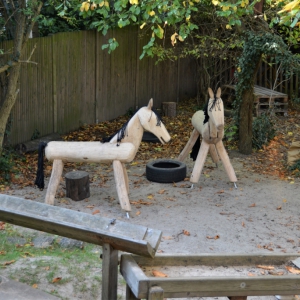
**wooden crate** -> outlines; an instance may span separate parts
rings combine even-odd
[[[213,297],[229,297],[233,299],[245,299],[249,296],[294,295],[300,295],[300,276],[287,271],[286,267],[299,271],[291,261],[298,259],[300,254],[267,254],[260,253],[256,254],[236,254],[232,255],[212,254],[177,255],[158,254],[152,259],[126,254],[121,256],[120,271],[126,281],[127,287],[127,291],[126,300],[146,299],[150,300],[152,299],[161,300],[165,298]],[[156,277],[148,272],[160,272],[168,277]],[[222,272],[216,273],[219,267],[225,268]],[[229,273],[229,268],[233,268],[235,273]],[[192,266],[194,271],[183,274],[183,272],[188,272]],[[240,272],[239,268],[244,268],[246,271]],[[284,270],[281,275],[278,270]],[[176,269],[172,272],[172,268]],[[271,267],[274,268],[272,272]]]

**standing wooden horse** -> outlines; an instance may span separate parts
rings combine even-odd
[[[221,98],[221,88],[218,89],[215,96],[211,88],[209,88],[208,91],[210,98],[203,111],[201,110],[196,112],[192,118],[192,124],[194,128],[190,138],[185,147],[180,154],[178,158],[179,161],[183,161],[192,149],[197,143],[200,147],[199,153],[195,155],[192,150],[192,158],[196,160],[190,180],[191,183],[197,183],[199,179],[209,150],[212,160],[217,164],[220,156],[223,163],[224,167],[231,182],[233,182],[236,188],[236,183],[237,179],[235,173],[223,144],[222,140],[224,135],[224,111],[223,102]],[[200,134],[202,137],[201,147],[200,145]]]
[[[170,140],[170,136],[164,125],[159,117],[152,109],[154,99],[150,99],[148,106],[140,108],[128,122],[124,124],[122,128],[114,135],[104,141],[104,143],[96,142],[79,142],[53,141],[42,145],[39,150],[39,166],[35,183],[39,188],[44,189],[43,164],[43,151],[45,148],[45,155],[48,160],[53,160],[53,166],[51,175],[45,199],[45,203],[53,205],[57,189],[62,175],[63,167],[63,162],[81,162],[112,163],[113,166],[117,192],[122,209],[127,212],[131,211],[131,208],[128,196],[129,188],[127,172],[124,163],[131,162],[134,158],[141,142],[144,130],[146,130],[154,134],[160,141],[163,144]]]

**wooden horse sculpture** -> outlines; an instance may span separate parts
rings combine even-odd
[[[39,188],[44,189],[43,164],[43,151],[45,148],[45,155],[48,160],[53,160],[53,167],[45,199],[45,203],[53,205],[57,189],[62,175],[63,167],[63,162],[81,162],[112,163],[113,166],[117,192],[122,209],[127,212],[131,211],[131,208],[128,196],[129,188],[127,171],[124,163],[131,162],[134,158],[141,142],[144,130],[146,130],[154,134],[160,141],[163,144],[170,140],[170,136],[164,125],[158,115],[152,109],[153,101],[151,98],[147,106],[140,108],[128,122],[124,124],[122,128],[114,135],[109,138],[104,140],[104,143],[96,142],[81,142],[53,141],[42,145],[39,150],[39,166],[35,183]]]
[[[201,110],[195,113],[192,118],[192,124],[194,128],[190,138],[185,147],[180,154],[178,158],[179,161],[183,161],[195,145],[199,142],[200,149],[197,155],[193,157],[196,161],[190,179],[190,183],[196,183],[199,181],[206,157],[209,151],[213,161],[217,164],[220,156],[223,163],[224,167],[231,182],[233,182],[236,188],[236,183],[237,179],[235,173],[223,144],[222,140],[224,135],[224,111],[223,102],[221,98],[221,88],[218,89],[215,96],[210,87],[208,91],[210,98],[203,111]],[[202,137],[201,147],[200,145],[200,134]]]

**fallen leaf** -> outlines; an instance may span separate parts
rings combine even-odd
[[[146,197],[149,199],[153,199],[153,194],[152,196],[151,194]]]
[[[152,270],[152,274],[156,277],[169,277],[164,273],[156,270]]]
[[[279,206],[275,209],[277,210],[281,210],[282,208],[282,206]]]
[[[254,203],[249,206],[250,207],[256,207],[256,204]]]
[[[33,284],[32,287],[33,288],[35,289],[39,287],[38,286],[37,284]]]
[[[252,276],[257,276],[254,274],[249,272],[248,275],[249,276],[254,277]]]
[[[61,277],[57,277],[53,279],[52,282],[53,283],[55,283],[61,280],[63,278]]]
[[[183,230],[183,234],[189,236],[190,236],[190,232],[186,230]]]
[[[45,268],[44,266],[44,270],[48,271],[50,268],[50,266],[46,266]]]
[[[277,271],[279,272],[273,271],[272,271],[267,272],[271,275],[276,276],[280,276],[284,275],[284,272],[282,271]]]
[[[163,189],[162,189],[158,191],[158,194],[162,194],[166,191]]]
[[[100,210],[98,209],[94,211],[93,210],[92,215],[94,215],[100,213]]]
[[[141,213],[142,212],[138,211],[136,212],[136,216],[140,215]]]
[[[220,238],[220,236],[218,235],[214,236],[206,236],[206,238],[211,239],[215,239],[215,240]]]
[[[274,266],[260,265],[258,265],[255,267],[267,270],[274,270]]]
[[[300,269],[296,269],[296,268],[290,266],[286,266],[286,269],[291,273],[296,274],[300,274]]]
[[[166,240],[170,240],[174,238],[171,236],[163,236],[162,238]]]
[[[15,262],[15,260],[11,260],[11,261],[4,262],[3,265],[9,265]]]
[[[85,207],[87,208],[91,208],[91,209],[95,207],[95,205],[89,205]]]

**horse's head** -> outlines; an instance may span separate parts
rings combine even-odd
[[[221,88],[218,88],[217,92],[218,93],[214,94],[211,88],[208,88],[208,91],[210,98],[208,102],[207,112],[210,119],[212,121],[216,128],[218,132],[223,131],[224,129],[224,109],[223,102],[221,98]]]
[[[144,129],[144,130],[148,131],[152,133],[159,139],[162,144],[169,142],[171,138],[167,130],[162,122],[160,118],[152,109],[153,103],[153,99],[150,99],[148,106],[144,107],[143,107],[137,112],[140,122]]]

